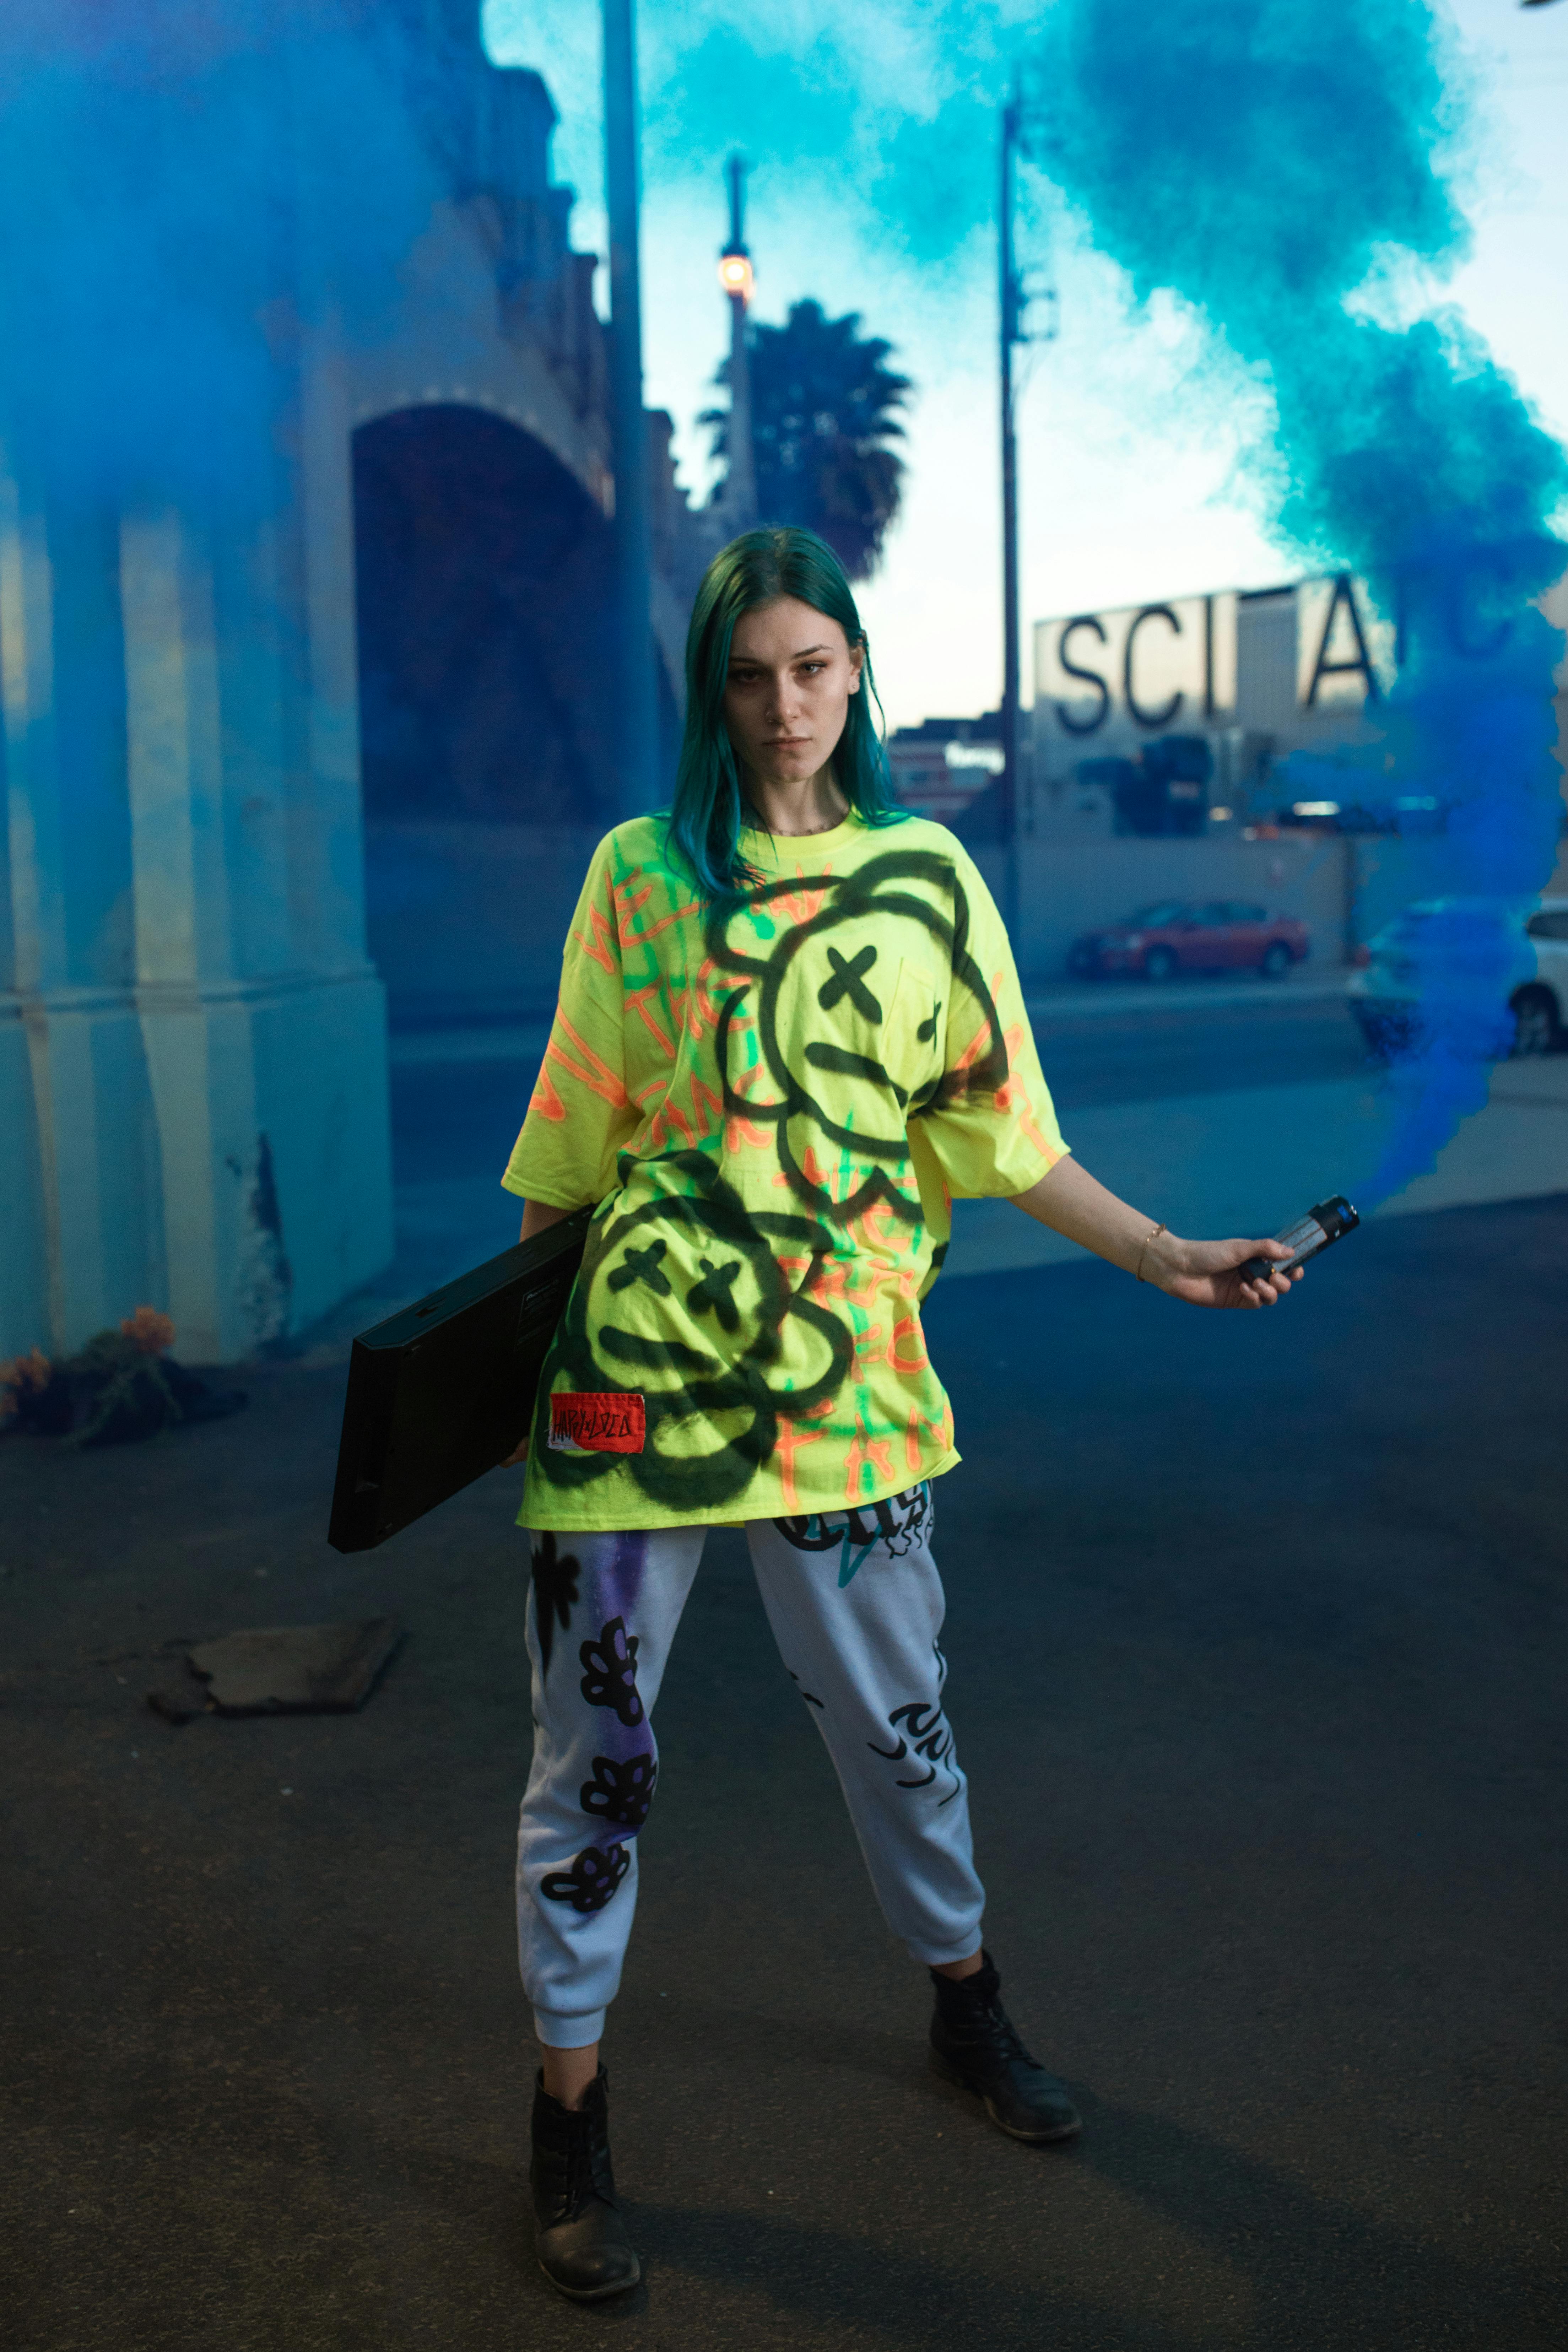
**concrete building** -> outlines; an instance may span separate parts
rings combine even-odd
[[[1061,973],[1073,937],[1156,897],[1247,898],[1299,917],[1310,929],[1315,962],[1342,962],[1405,904],[1455,889],[1453,848],[1418,807],[1397,816],[1399,830],[1348,835],[1317,824],[1278,828],[1269,820],[1300,799],[1362,804],[1380,792],[1381,699],[1394,681],[1401,647],[1398,618],[1379,613],[1363,582],[1342,574],[1313,578],[1266,592],[1193,597],[1046,620],[1035,625],[1034,763],[1017,850],[1016,950],[1022,970],[1037,980]],[[1211,763],[1198,827],[1142,839],[1119,830],[1113,788],[1105,774],[1172,740],[1197,740]],[[1558,752],[1568,791],[1568,658],[1555,677]],[[1568,578],[1541,600],[1548,622],[1568,628]],[[1461,629],[1443,646],[1460,677],[1474,656]],[[1001,854],[977,841],[975,854],[1000,888]],[[1568,856],[1560,852],[1555,877],[1541,873],[1539,886],[1568,890]]]
[[[1375,608],[1365,583],[1344,574],[1309,579],[1266,591],[1221,593],[1042,621],[1034,628],[1036,785],[1031,814],[1036,830],[1069,836],[1106,835],[1117,829],[1111,763],[1137,759],[1170,737],[1202,740],[1210,772],[1205,807],[1242,823],[1277,808],[1292,753],[1331,759],[1372,740],[1366,708],[1393,684],[1396,628]]]
[[[1302,797],[1364,798],[1367,785],[1358,753],[1380,740],[1379,704],[1398,677],[1406,618],[1381,612],[1365,581],[1342,573],[1311,577],[1272,589],[1193,596],[1041,621],[1035,625],[1034,777],[1026,830],[1055,838],[1101,838],[1118,831],[1114,772],[1118,763],[1150,761],[1152,748],[1179,738],[1200,742],[1206,756],[1205,824],[1245,826]],[[1477,657],[1459,619],[1445,610],[1446,652],[1457,665]],[[1559,628],[1568,615],[1567,579],[1543,599],[1543,610]],[[1567,748],[1560,674],[1559,742]]]
[[[16,379],[0,404],[0,670],[7,822],[0,845],[0,1353],[67,1350],[144,1302],[169,1311],[188,1360],[229,1360],[311,1322],[392,1255],[385,1002],[377,931],[396,949],[433,894],[455,928],[489,835],[521,815],[579,828],[613,806],[605,716],[613,687],[594,667],[611,500],[603,334],[590,298],[594,261],[568,244],[572,193],[550,181],[551,100],[537,74],[492,68],[479,44],[477,0],[400,0],[395,7],[280,8],[259,52],[251,11],[189,3],[167,9],[151,75],[186,71],[169,26],[189,36],[192,82],[174,91],[144,169],[176,175],[199,138],[210,207],[256,227],[226,249],[224,408],[204,466],[194,461],[173,382],[167,415],[153,398],[142,443],[88,471]],[[673,729],[686,600],[702,552],[668,463],[668,420],[654,417],[656,600],[667,729]],[[125,405],[137,352],[83,345],[70,395]],[[509,929],[561,943],[562,922],[514,860]],[[69,205],[85,157],[67,146],[48,162],[59,186],[30,189],[36,216]],[[134,141],[141,94],[109,93],[103,119]],[[174,243],[198,225],[179,191],[168,206]]]

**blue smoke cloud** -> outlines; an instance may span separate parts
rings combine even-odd
[[[1383,791],[1432,796],[1447,811],[1443,887],[1455,895],[1525,901],[1548,877],[1562,823],[1561,776],[1552,759],[1552,669],[1562,642],[1532,604],[1565,564],[1552,522],[1568,491],[1565,458],[1462,317],[1433,304],[1432,285],[1465,256],[1468,232],[1456,189],[1472,139],[1466,66],[1429,0],[1168,0],[1157,10],[1129,9],[1124,0],[887,0],[849,16],[820,0],[643,0],[640,16],[650,184],[711,176],[737,138],[814,200],[834,185],[863,246],[883,239],[928,268],[952,262],[992,221],[996,106],[1014,73],[1022,71],[1035,160],[1142,303],[1174,295],[1206,332],[1215,377],[1251,380],[1238,412],[1265,419],[1249,460],[1282,551],[1299,562],[1364,573],[1398,632],[1403,658],[1375,758]],[[1422,980],[1423,1030],[1390,1078],[1393,1117],[1367,1202],[1385,1197],[1423,1170],[1484,1093],[1509,978],[1507,933],[1479,908],[1448,926]],[[531,0],[489,0],[492,42],[537,40],[561,15]],[[576,72],[589,62],[578,16]]]
[[[993,0],[879,0],[849,13],[826,0],[641,0],[637,12],[646,184],[655,191],[695,184],[713,191],[724,157],[740,144],[826,224],[836,215],[861,251],[881,243],[926,265],[945,263],[993,221],[996,112],[1018,37],[1038,13],[1037,0],[1012,5]],[[555,150],[561,168],[592,203],[600,181],[597,9],[551,0],[486,0],[482,23],[492,57],[537,67],[548,79],[563,115]]]
[[[1425,301],[1429,280],[1463,256],[1466,230],[1452,176],[1465,140],[1462,79],[1425,0],[1169,0],[1156,12],[1096,0],[885,0],[850,15],[816,0],[643,0],[647,173],[653,183],[711,175],[736,133],[805,188],[831,191],[926,268],[963,256],[992,217],[996,100],[1021,67],[1037,160],[1142,300],[1173,292],[1209,331],[1217,370],[1246,370],[1272,401],[1274,440],[1254,452],[1284,547],[1366,573],[1402,624],[1407,658],[1384,715],[1402,787],[1443,800],[1453,890],[1522,898],[1546,877],[1562,811],[1550,750],[1550,669],[1558,642],[1531,602],[1564,562],[1549,524],[1568,488],[1563,456],[1463,321]],[[351,339],[372,340],[402,257],[426,222],[434,179],[410,164],[395,79],[405,68],[374,27],[432,19],[364,0],[12,0],[0,26],[0,405],[17,461],[55,473],[81,507],[208,490],[226,514],[265,516],[283,491],[275,450],[312,278],[280,259],[331,223],[331,291]],[[1433,973],[1424,1049],[1395,1075],[1398,1114],[1374,1195],[1415,1174],[1485,1089],[1479,1048],[1500,974],[1478,932],[1469,974]],[[489,2],[491,46],[546,68],[564,40],[566,108],[596,66],[595,10]],[[307,110],[300,136],[278,141],[285,84]],[[550,40],[528,58],[530,26]]]
[[[1445,888],[1464,898],[1527,900],[1549,876],[1563,819],[1560,775],[1552,757],[1552,671],[1562,641],[1531,603],[1563,571],[1564,551],[1550,526],[1568,490],[1568,463],[1474,333],[1452,312],[1391,321],[1415,269],[1448,267],[1465,251],[1466,227],[1447,173],[1463,129],[1454,62],[1442,55],[1437,20],[1421,0],[1173,0],[1135,23],[1108,0],[1070,0],[1052,12],[1027,54],[1038,145],[1044,163],[1143,301],[1166,289],[1194,306],[1234,359],[1265,381],[1275,405],[1275,450],[1267,465],[1280,540],[1303,560],[1363,571],[1399,627],[1404,660],[1384,717],[1401,789],[1433,795],[1448,810]],[[1496,1046],[1509,975],[1509,937],[1489,909],[1458,914],[1422,981],[1421,1027],[1390,1081],[1395,1116],[1365,1197],[1372,1206],[1419,1173],[1486,1092],[1485,1052]]]
[[[414,161],[395,101],[396,58],[352,0],[193,6],[184,0],[14,0],[0,19],[0,400],[14,463],[48,475],[60,495],[126,504],[205,494],[233,516],[272,514],[282,491],[268,457],[291,394],[300,338],[331,302],[350,338],[373,339],[402,257],[428,219],[433,178]]]

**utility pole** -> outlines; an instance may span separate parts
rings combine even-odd
[[[999,289],[1004,665],[1001,721],[1003,755],[1001,823],[1006,855],[1004,916],[1010,934],[1016,935],[1019,915],[1020,725],[1019,602],[1014,351],[1025,339],[1022,330],[1024,298],[1016,262],[1014,237],[1015,181],[1022,103],[1016,83],[1003,108],[1001,126],[999,206]]]
[[[731,401],[728,434],[728,470],[723,497],[725,525],[733,536],[752,528],[758,518],[747,329],[747,320],[755,276],[744,236],[744,159],[737,153],[729,157],[726,167],[730,208],[730,235],[720,259],[719,277],[731,308],[731,345],[727,379]]]
[[[614,489],[614,689],[618,715],[616,801],[617,814],[627,817],[651,809],[659,796],[656,695],[651,614],[647,435],[643,403],[639,243],[639,128],[632,0],[603,0],[604,79],[610,295],[609,379]]]

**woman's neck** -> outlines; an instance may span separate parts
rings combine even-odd
[[[762,828],[779,836],[799,836],[828,831],[842,822],[849,806],[828,764],[809,778],[783,782],[771,782],[749,772],[745,781],[746,796]]]

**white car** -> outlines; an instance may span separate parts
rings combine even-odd
[[[1347,993],[1350,1007],[1373,1053],[1384,1056],[1416,1044],[1423,1027],[1439,1027],[1484,1054],[1523,1055],[1550,1053],[1568,1037],[1568,898],[1547,897],[1535,908],[1493,898],[1454,898],[1420,902],[1403,910],[1363,948]]]

